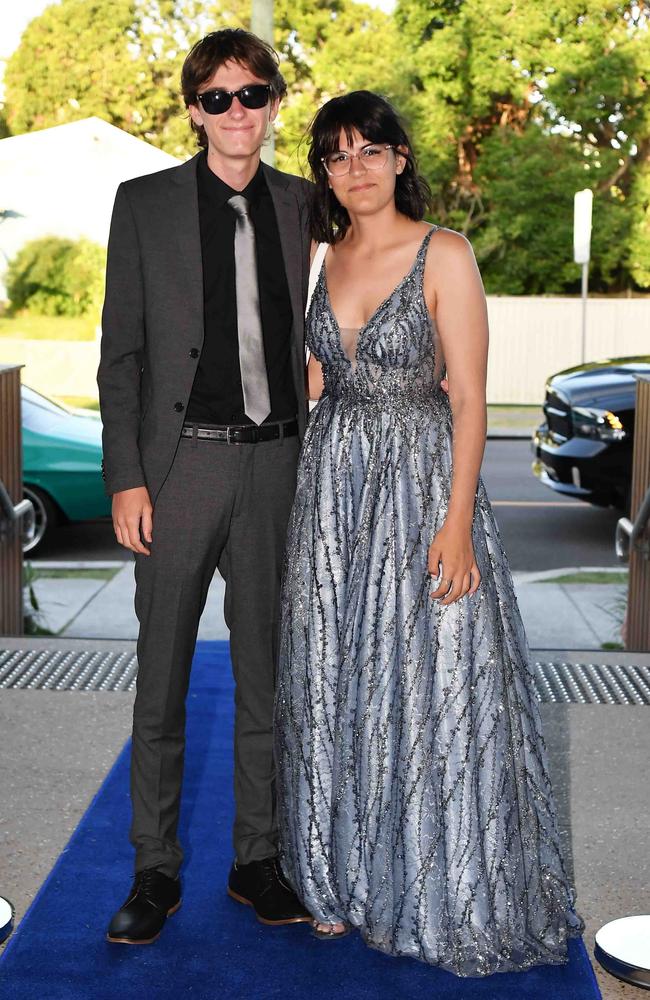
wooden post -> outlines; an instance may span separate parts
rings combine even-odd
[[[21,423],[20,365],[0,365],[0,478],[8,493],[11,501],[15,506],[23,499],[22,484],[22,446]],[[0,533],[0,635],[23,635],[23,607],[22,584],[23,565],[22,544],[22,521],[18,520],[10,524],[4,521]]]
[[[625,645],[628,650],[650,651],[650,556],[647,548],[630,546],[630,560],[626,639]],[[650,485],[650,376],[637,376],[637,386],[633,459],[631,507],[630,519],[633,524]],[[650,543],[650,525],[646,524],[643,540]]]

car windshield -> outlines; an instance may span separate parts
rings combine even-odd
[[[23,384],[22,389],[22,398],[23,402],[28,402],[51,412],[58,414],[70,412],[68,408],[57,402],[41,394],[27,386]]]
[[[31,430],[41,432],[50,430],[53,424],[58,419],[64,418],[70,415],[70,410],[64,406],[45,396],[44,396],[27,386],[23,385],[21,395],[23,422],[24,426]]]

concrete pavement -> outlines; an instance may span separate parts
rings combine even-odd
[[[620,643],[626,593],[625,572],[620,569],[589,567],[566,567],[558,570],[513,574],[516,592],[530,647],[548,649],[557,648],[598,649],[605,643]],[[138,623],[133,609],[134,589],[133,562],[116,562],[90,563],[40,563],[33,565],[36,572],[46,572],[49,576],[36,579],[33,586],[41,611],[37,624],[49,632],[61,636],[79,638],[108,638],[116,640],[132,640],[137,638]],[[216,574],[212,583],[199,631],[199,639],[228,639],[228,631],[223,618],[224,581]],[[92,577],[93,571],[105,574],[111,569],[115,572],[111,579]],[[594,583],[586,582],[596,573],[606,582]],[[80,571],[87,573],[84,578],[66,576]]]

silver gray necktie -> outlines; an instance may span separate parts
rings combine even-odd
[[[241,195],[230,197],[228,203],[237,214],[234,244],[238,335],[240,367],[245,414],[257,424],[261,424],[271,411],[270,396],[264,350],[258,285],[254,227],[250,217],[248,200]]]

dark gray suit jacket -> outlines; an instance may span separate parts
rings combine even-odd
[[[179,166],[122,183],[117,191],[109,237],[105,302],[102,315],[101,358],[97,377],[103,426],[103,472],[107,494],[146,485],[153,503],[173,462],[204,338],[203,283],[195,157]],[[308,206],[310,182],[262,165],[276,212],[293,313],[292,368],[298,402],[300,435],[304,432],[307,416],[305,383],[304,316],[308,282],[309,262]]]

